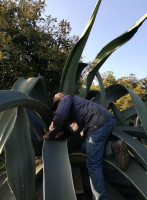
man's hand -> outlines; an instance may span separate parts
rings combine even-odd
[[[49,138],[49,134],[45,134],[42,138],[44,140]]]
[[[48,139],[49,139],[49,135],[50,131],[45,129],[44,130],[45,134],[42,138],[43,140]]]
[[[70,123],[70,127],[73,132],[77,132],[79,128],[80,127],[76,124],[78,123],[72,123],[71,125]]]
[[[43,140],[48,139],[52,139],[50,140],[54,139],[57,140],[55,139],[59,139],[63,136],[64,132],[60,132],[55,135],[54,138],[51,134],[50,136],[51,131],[50,130],[46,130],[44,129],[45,134],[42,138]]]

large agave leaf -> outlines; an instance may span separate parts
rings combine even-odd
[[[139,127],[129,126],[120,126],[116,127],[117,132],[118,131],[122,131],[125,132],[134,137],[139,137],[140,138],[147,139],[147,137],[144,131],[143,127]]]
[[[71,172],[71,169],[69,161],[67,146],[67,142],[65,141],[47,141],[47,139],[44,143],[43,150],[43,156],[44,176],[44,199],[47,200],[76,200],[73,184]]]
[[[99,52],[94,60],[91,64],[87,73],[87,77],[84,79],[82,88],[80,94],[81,97],[86,98],[87,95],[94,77],[99,69],[112,53],[128,41],[132,38],[137,31],[138,29],[146,19],[147,18],[147,14],[145,14],[137,23],[126,32],[120,36],[113,40],[109,43]]]
[[[96,6],[90,19],[84,31],[79,40],[75,45],[71,51],[68,57],[64,67],[61,79],[60,91],[61,91],[67,94],[76,92],[75,91],[75,82],[78,65],[79,61],[85,45],[87,41],[89,35],[95,19],[97,12],[101,2],[101,0],[98,0]]]
[[[0,188],[0,194],[1,200],[16,200],[15,196],[14,195],[11,191],[6,181]]]
[[[28,109],[27,108],[27,112],[28,116],[31,129],[30,128],[31,133],[31,137],[33,140],[37,142],[38,141],[42,142],[42,136],[44,135],[44,131],[45,123],[44,125],[43,121],[37,113],[32,110]]]
[[[107,195],[109,198],[109,200],[125,200],[112,186],[105,181],[105,184]]]
[[[100,93],[98,90],[89,90],[88,94],[87,99],[90,99],[95,102],[100,103],[101,103],[101,96],[102,94],[104,97],[102,98],[105,98],[105,103],[106,105],[117,100],[123,96],[128,93],[128,92],[124,86],[119,84],[115,84],[107,87],[107,88],[104,89],[104,86],[102,86],[103,84],[101,79],[101,94]],[[100,79],[100,74],[99,77],[98,77],[96,73],[97,78],[99,78],[99,81]]]
[[[114,102],[123,96],[128,93],[128,92],[124,86],[119,84],[115,84],[113,85],[112,85],[108,87],[105,89],[106,97],[106,105],[112,102]],[[94,102],[99,102],[99,99],[100,97],[98,93],[93,99]]]
[[[6,157],[6,165],[8,180],[8,182],[17,200],[32,200],[35,189],[35,168],[34,153],[33,148],[31,143],[30,132],[30,128],[26,111],[24,108],[18,108],[17,113],[17,118],[14,127],[10,136],[6,143],[5,147]]]
[[[50,115],[47,113],[50,113],[50,111],[48,107],[44,104],[37,100],[35,100],[28,96],[20,92],[16,91],[0,91],[0,112],[5,111],[5,112],[2,114],[0,122],[1,124],[1,128],[0,139],[1,137],[0,144],[0,151],[2,151],[3,145],[4,147],[6,141],[10,135],[14,125],[16,117],[16,111],[14,110],[10,111],[6,111],[7,110],[14,108],[21,107],[26,107],[35,110],[42,118],[45,124],[46,128],[48,127],[51,121]]]
[[[147,120],[147,108],[146,106],[139,96],[132,91],[133,90],[127,89],[130,94],[134,104],[135,109],[142,124],[146,134],[147,136],[147,122],[146,124]]]
[[[69,154],[69,157],[71,165],[72,166],[79,168],[85,168],[86,166],[86,158],[87,156],[85,154],[81,153],[71,153],[73,154]],[[109,200],[123,200],[123,197],[120,196],[119,193],[117,193],[115,189],[112,187],[105,181],[105,184],[107,196],[109,196]]]
[[[119,98],[124,94],[129,93],[131,96],[132,100],[134,104],[134,109],[135,107],[136,113],[137,113],[142,124],[145,132],[147,135],[147,125],[146,121],[147,117],[147,108],[145,104],[138,95],[133,92],[133,91],[128,88],[127,88],[122,85],[115,85],[111,86],[107,88],[106,89],[106,98],[108,99],[106,103],[107,103],[107,104],[117,100]],[[114,111],[115,111],[116,115],[118,115],[118,119],[119,118],[125,122],[124,118],[124,114],[122,115],[121,116],[121,112],[117,112],[116,108]],[[124,125],[126,125],[125,123]],[[113,107],[114,109],[114,106]]]
[[[106,106],[106,94],[103,82],[100,74],[99,71],[96,73],[96,76],[99,82],[101,95],[101,103],[105,108]]]
[[[122,171],[118,168],[118,166],[116,162],[113,158],[114,157],[105,157],[105,162],[114,167],[128,179],[142,195],[146,200],[147,198],[147,189],[146,191],[147,176],[146,171],[137,163],[132,159],[130,159],[129,164],[126,172]]]
[[[85,68],[89,65],[86,63],[79,63],[78,66],[77,73],[76,71],[75,85],[75,93],[79,92],[78,91],[78,82],[81,76],[81,74],[84,69]]]
[[[127,134],[127,133],[119,131],[113,131],[113,135],[114,135],[123,140],[128,144],[130,150],[134,155],[138,161],[142,164],[145,169],[147,170],[147,147],[146,149],[142,143],[141,143],[136,139]]]
[[[117,107],[112,103],[110,103],[110,107],[112,110],[117,120],[117,124],[118,122],[122,125],[127,126],[128,124],[126,120],[124,118],[119,109],[117,109]]]
[[[90,100],[92,100],[92,102],[95,98],[96,96],[97,98],[95,102],[100,104],[101,102],[101,92],[98,90],[90,90],[88,93],[87,99]]]
[[[37,78],[33,77],[31,78],[25,79],[22,77],[17,80],[14,84],[12,88],[12,90],[15,90],[26,94],[32,97],[33,98],[38,100],[42,102],[48,106],[47,98],[46,93],[44,81],[42,77],[43,76],[38,76]]]
[[[26,107],[35,110],[42,118],[47,128],[51,121],[50,110],[46,105],[37,100],[33,99],[30,97],[20,92],[16,91],[2,90],[4,91],[0,91],[0,112],[17,107]]]
[[[13,129],[15,124],[16,118],[17,109],[15,108],[10,110],[9,110],[2,113],[0,123],[0,153],[1,153],[5,143],[10,135]]]
[[[136,111],[134,106],[131,107],[126,109],[122,111],[121,112],[124,118],[127,119],[131,118],[131,117],[136,115]]]
[[[122,171],[120,170],[116,161],[113,156],[107,157],[109,156],[104,156],[104,162],[112,166],[113,167],[129,180],[136,188],[146,199],[147,197],[147,189],[146,191],[147,176],[146,171],[137,163],[132,159],[130,159],[128,167],[126,171]],[[72,165],[77,166],[82,166],[86,165],[86,156],[83,154],[75,153],[77,154],[70,154],[70,161]],[[115,200],[115,195],[114,198]]]

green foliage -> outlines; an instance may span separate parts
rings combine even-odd
[[[51,113],[48,107],[46,99],[45,86],[42,77],[39,76],[38,78],[30,78],[26,81],[24,78],[20,78],[14,85],[12,90],[6,91],[8,90],[0,91],[0,112],[2,112],[0,120],[0,150],[2,150],[5,144],[5,151],[6,165],[8,180],[10,186],[16,198],[16,199],[32,200],[35,190],[35,173],[34,152],[33,147],[31,141],[30,133],[31,123],[28,118],[28,114],[26,108],[32,109],[38,112],[40,120],[41,120],[41,116],[44,122],[44,127],[48,127],[51,121]],[[39,131],[34,126],[35,132]]]
[[[52,93],[58,89],[59,85],[57,84],[60,78],[63,67],[68,54],[71,49],[77,38],[76,36],[70,37],[70,32],[71,30],[70,23],[65,20],[58,22],[56,18],[52,18],[50,15],[43,18],[42,15],[44,11],[45,7],[45,1],[43,0],[38,1],[34,0],[26,1],[28,0],[11,1],[13,0],[0,0],[0,64],[0,89],[10,89],[12,85],[19,77],[23,77],[28,78],[34,76],[42,75],[44,79],[48,92]]]
[[[87,73],[87,76],[84,78],[83,85],[80,92],[80,96],[86,98],[87,98],[88,93],[93,80],[95,76],[95,75],[100,68],[103,64],[114,51],[115,51],[127,42],[132,38],[142,24],[147,18],[147,14],[145,14],[142,18],[138,20],[138,22],[127,31],[121,35],[110,42],[104,47],[102,49],[97,55],[93,62],[91,63]]]
[[[5,146],[6,158],[6,167],[7,171],[8,181],[11,187],[16,198],[16,199],[21,200],[27,200],[25,199],[31,200],[34,198],[33,197],[35,189],[35,161],[34,152],[31,141],[30,132],[30,126],[28,122],[28,118],[27,113],[25,108],[18,108],[17,111],[17,116],[14,127],[8,140]]]

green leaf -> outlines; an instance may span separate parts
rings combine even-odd
[[[71,166],[70,166],[68,153],[67,146],[67,141],[51,141],[47,140],[44,142],[43,151],[43,155],[44,175],[44,199],[55,200],[76,200],[75,192],[73,187],[73,183],[71,171]]]
[[[85,45],[89,36],[90,32],[94,22],[98,10],[101,2],[101,0],[98,0],[96,6],[86,27],[84,31],[79,40],[72,49],[68,57],[64,67],[61,79],[60,90],[61,91],[67,94],[74,93],[75,91],[75,82],[78,65],[79,61]]]
[[[100,74],[99,71],[96,73],[97,80],[98,78],[100,88],[101,96],[101,103],[105,108],[106,106],[106,94],[103,82]]]
[[[133,116],[137,115],[136,111],[134,106],[131,107],[126,109],[122,111],[121,112],[124,118],[127,119],[131,118]]]
[[[117,164],[113,157],[105,157],[104,159],[106,163],[114,167],[132,183],[135,187],[142,195],[146,200],[147,198],[147,192],[146,188],[147,178],[146,171],[137,163],[132,159],[130,159],[129,164],[126,172],[122,171],[119,169]]]
[[[78,87],[78,82],[81,76],[81,74],[84,68],[88,66],[88,64],[84,63],[79,63],[78,66],[77,73],[76,71],[75,85],[75,93],[79,92],[77,91]]]
[[[129,164],[127,170],[125,171],[120,170],[116,161],[113,156],[104,156],[104,162],[107,164],[111,165],[113,167],[129,180],[136,188],[146,199],[147,197],[147,192],[146,188],[147,178],[146,171],[137,163],[132,159],[130,158]],[[86,156],[85,154],[77,153],[73,153],[75,154],[70,154],[69,156],[71,164],[72,165],[76,167],[80,166],[81,167],[82,167],[86,166]],[[115,197],[114,198],[115,200]]]
[[[107,182],[105,180],[105,186],[107,194],[107,195],[109,198],[109,200],[125,200],[111,185]]]
[[[113,133],[112,134],[123,140],[128,144],[129,148],[129,149],[135,156],[137,160],[141,163],[143,167],[147,170],[147,147],[146,149],[142,143],[141,143],[136,139],[127,134],[127,133],[119,131],[113,131]]]
[[[88,93],[87,99],[90,100],[94,101],[99,104],[101,103],[101,94],[99,90],[90,90]],[[95,99],[96,96],[96,101]]]
[[[147,136],[147,122],[146,124],[147,120],[147,108],[145,104],[138,95],[133,92],[132,90],[128,89],[127,89],[130,94],[134,104],[135,109],[142,124],[146,134]]]
[[[6,165],[8,180],[8,182],[17,200],[32,200],[35,190],[35,169],[34,152],[31,141],[30,134],[30,128],[26,111],[24,108],[19,108],[17,111],[17,118],[12,132],[9,138],[6,143],[5,147],[6,157]]]
[[[126,120],[125,120],[123,116],[119,110],[120,109],[116,109],[118,108],[112,103],[108,104],[110,105],[110,107],[112,110],[118,122],[122,125],[127,126],[128,124]]]
[[[23,93],[28,95],[33,98],[42,102],[46,105],[48,106],[48,102],[46,93],[44,81],[42,77],[43,76],[38,76],[37,78],[33,77],[26,79],[25,79],[22,77],[17,80],[14,84],[12,88],[12,90],[15,90]]]
[[[16,108],[9,110],[2,113],[0,121],[0,155],[2,152],[2,150],[5,144],[5,143],[10,135],[14,127],[17,115],[16,116],[17,110]]]
[[[147,139],[147,137],[145,133],[143,128],[141,127],[127,126],[118,126],[117,128],[116,126],[116,131],[122,131],[128,133],[130,136],[137,137],[145,139]]]
[[[9,187],[7,183],[7,181],[3,182],[5,183],[0,187],[0,196],[2,200],[16,200],[15,196],[14,195]]]
[[[26,107],[35,110],[42,118],[47,127],[48,127],[51,121],[50,109],[44,104],[41,102],[37,100],[33,99],[30,97],[22,93],[17,91],[7,90],[2,90],[4,91],[0,91],[0,112],[17,107]]]
[[[112,85],[108,87],[105,89],[106,97],[106,105],[112,102],[114,102],[129,92],[127,90],[123,85],[117,84],[113,84],[115,85]],[[94,103],[95,102],[99,102],[99,98],[100,98],[99,94],[97,95],[93,98]]]
[[[106,96],[107,102],[106,102],[107,104],[117,100],[119,98],[124,95],[128,93],[130,94],[134,105],[134,107],[143,126],[144,130],[147,136],[147,125],[146,121],[147,117],[147,108],[145,104],[138,95],[133,92],[133,91],[128,88],[127,88],[122,85],[113,85],[105,89],[106,93]],[[124,117],[124,111],[122,116],[120,112],[115,108],[116,117],[118,114],[118,118],[123,121],[121,121],[123,125],[128,125],[125,122],[125,120],[127,117]],[[130,111],[132,112],[130,113],[135,114],[133,110]],[[94,101],[96,101],[97,100],[95,96]],[[113,107],[114,109],[114,104]],[[126,115],[128,116],[128,114]],[[99,96],[98,97],[99,99]]]
[[[82,88],[81,89],[80,96],[84,98],[86,98],[87,95],[94,77],[99,69],[112,53],[128,41],[132,38],[142,24],[147,18],[147,14],[145,14],[134,26],[120,36],[113,40],[109,43],[99,52],[94,60],[91,64],[87,73],[87,77],[84,79]]]

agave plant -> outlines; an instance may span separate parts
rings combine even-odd
[[[41,138],[43,134],[43,129],[48,127],[51,121],[52,117],[47,101],[44,82],[42,77],[40,77],[27,79],[21,78],[13,85],[12,90],[6,91],[0,91],[0,110],[1,114],[0,125],[0,149],[1,153],[5,147],[6,166],[8,179],[9,184],[17,200],[32,200],[35,189],[35,171],[34,152],[32,142],[33,142],[37,145],[42,142]],[[141,141],[143,139],[147,139],[147,125],[146,121],[147,117],[147,107],[143,101],[134,93],[129,89],[121,85],[112,85],[107,88],[104,87],[99,71],[100,68],[110,55],[116,50],[131,39],[145,20],[147,19],[147,13],[132,27],[127,31],[107,44],[97,55],[93,62],[91,63],[85,76],[82,85],[79,89],[78,95],[82,97],[96,102],[106,107],[109,106],[117,119],[117,128],[112,134],[116,137],[122,139],[127,143],[130,155],[130,160],[128,168],[126,172],[121,171],[113,157],[105,157],[105,165],[110,166],[117,171],[130,182],[143,197],[147,200],[147,192],[146,188],[147,182],[147,177],[146,173],[147,167],[147,149]],[[67,94],[77,94],[78,83],[82,70],[88,65],[84,63],[79,63],[79,61],[86,43],[97,13],[101,3],[101,0],[98,1],[90,19],[82,35],[79,40],[75,45],[69,55],[65,64],[61,78],[60,86],[59,90]],[[131,95],[134,105],[133,107],[120,112],[115,105],[115,101],[128,93]],[[109,193],[110,199],[124,199],[120,194],[110,187],[110,185],[106,183],[107,189]],[[96,91],[90,90],[91,83],[96,75],[100,85],[100,91]],[[133,117],[138,117],[140,121],[140,126],[129,126],[129,120]],[[64,195],[61,199],[62,195],[58,194],[61,200],[69,199],[76,199],[73,192],[68,193],[68,198],[66,198],[66,190]],[[59,147],[67,159],[67,153],[65,149],[66,144],[62,143],[64,145]],[[85,160],[84,156],[79,154],[77,157],[80,161]],[[60,163],[62,166],[66,164],[69,172],[68,160],[65,162]],[[43,156],[47,158],[48,154],[45,150]],[[72,185],[67,183],[69,190]],[[47,180],[53,184],[53,179]],[[58,181],[58,177],[55,182],[55,186]],[[52,187],[55,192],[57,188]],[[61,180],[64,186],[64,180]],[[52,196],[47,198],[51,200]],[[56,149],[58,145],[54,145]],[[69,177],[68,181],[72,181]],[[72,162],[72,155],[71,157],[71,164]],[[65,168],[61,166],[62,170]],[[59,159],[58,155],[56,159]]]

